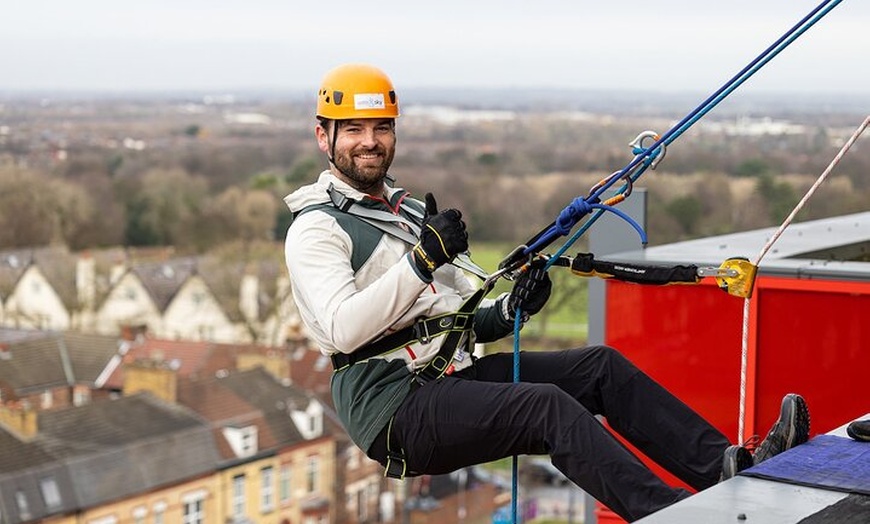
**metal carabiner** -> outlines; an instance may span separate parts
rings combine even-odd
[[[651,130],[647,130],[642,132],[632,141],[628,144],[632,149],[632,153],[635,155],[639,155],[647,152],[647,148],[643,144],[644,140],[651,137],[655,143],[661,139],[659,134]],[[663,142],[655,150],[650,152],[648,156],[649,160],[649,167],[654,170],[655,170],[657,166],[664,158],[666,154],[666,146]]]

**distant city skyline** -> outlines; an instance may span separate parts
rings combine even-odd
[[[4,11],[0,39],[0,90],[103,91],[159,91],[170,90],[231,91],[257,89],[315,90],[326,70],[342,62],[358,61],[376,64],[390,74],[398,88],[484,88],[491,87],[628,90],[674,92],[715,90],[821,2],[817,0],[736,0],[715,3],[680,0],[601,2],[504,0],[364,3],[341,0],[326,3],[259,0],[243,3],[224,0],[157,0],[127,4],[104,0],[12,2]],[[866,93],[870,84],[870,1],[845,0],[740,88],[751,92]]]

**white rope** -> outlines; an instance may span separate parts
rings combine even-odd
[[[771,238],[767,242],[755,260],[754,264],[757,268],[763,257],[791,223],[793,219],[841,160],[846,153],[857,140],[870,123],[869,115],[844,145],[832,161],[791,212]],[[751,296],[745,299],[743,311],[740,392],[738,429],[738,443],[745,442],[744,431],[748,358],[748,347],[749,319]]]

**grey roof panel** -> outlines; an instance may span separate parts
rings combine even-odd
[[[149,394],[139,394],[114,400],[100,401],[78,407],[40,413],[39,430],[43,435],[53,437],[60,441],[75,443],[76,445],[115,446],[168,434],[202,425],[202,420],[192,412],[180,406],[164,403]]]
[[[870,255],[870,211],[831,218],[790,224],[762,259],[758,269],[760,274],[795,276],[803,278],[834,278],[854,280],[870,280],[870,262],[854,261],[849,259],[867,259]],[[739,256],[745,257],[754,262],[766,244],[779,228],[768,228],[705,238],[650,247],[643,250],[621,252],[606,256],[609,261],[640,262],[655,264],[692,264],[718,267],[726,259]]]
[[[52,388],[82,383],[92,385],[111,359],[118,351],[118,338],[98,335],[83,335],[70,332],[64,333],[45,331],[34,331],[28,334],[16,334],[15,338],[6,343],[6,356],[0,360],[0,383],[12,388],[19,396]]]

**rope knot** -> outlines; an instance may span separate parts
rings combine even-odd
[[[565,208],[561,211],[555,222],[555,228],[558,233],[563,236],[568,234],[577,222],[584,216],[591,212],[592,206],[582,197],[577,197]]]

